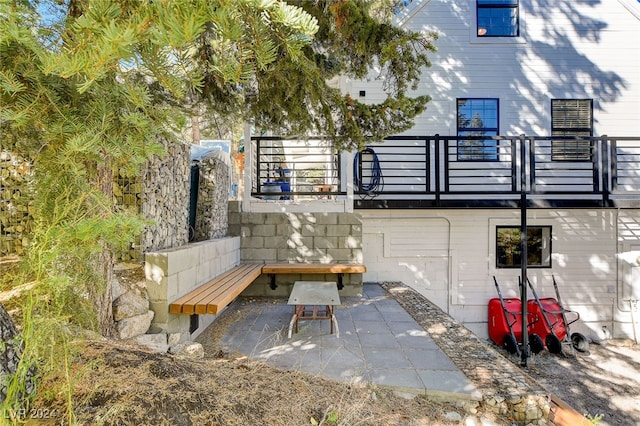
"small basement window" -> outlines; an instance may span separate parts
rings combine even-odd
[[[496,268],[517,268],[521,267],[522,252],[521,247],[521,228],[512,226],[496,226]],[[551,268],[551,226],[529,226],[527,229],[527,266],[531,268]]]

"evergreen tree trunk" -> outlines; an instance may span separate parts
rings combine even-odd
[[[98,318],[99,331],[103,337],[113,337],[115,334],[115,324],[113,318],[113,311],[112,307],[113,295],[114,266],[113,255],[109,248],[103,245],[103,251],[96,256],[94,263],[94,268],[97,276],[104,278],[104,287],[98,286],[97,290],[93,296],[95,306]]]
[[[0,303],[0,399],[0,403],[4,403],[7,397],[8,391],[8,383],[7,378],[16,374],[22,353],[23,348],[20,340],[16,339],[19,334],[17,329],[11,317],[5,309],[2,303]],[[24,394],[30,394],[34,389],[34,383],[33,378],[35,374],[35,369],[30,368],[25,379]]]
[[[114,270],[114,256],[111,250],[102,240],[100,244],[102,248],[101,252],[95,256],[93,267],[96,275],[104,280],[104,286],[97,286],[95,293],[93,298],[98,318],[99,331],[103,337],[112,337],[115,333],[115,324],[113,318],[112,301],[113,303],[113,280],[115,279]],[[100,188],[108,200],[114,200],[113,185],[113,177],[110,165],[106,162],[100,162],[97,166],[97,170],[96,187]],[[111,214],[110,210],[104,214]]]

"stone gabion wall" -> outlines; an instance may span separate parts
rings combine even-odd
[[[31,164],[28,160],[17,155],[8,149],[1,149],[0,154],[0,256],[15,254],[19,255],[23,254],[28,244],[32,221],[33,200],[31,187],[33,176]]]
[[[227,154],[220,152],[213,152],[201,157],[199,168],[199,181],[195,228],[195,241],[200,241],[225,237],[228,230],[228,205],[231,174],[231,164]]]
[[[146,165],[141,177],[141,187],[142,193],[141,212],[145,218],[151,219],[155,222],[145,229],[140,238],[139,252],[153,251],[181,246],[188,243],[188,221],[190,178],[190,147],[186,144],[165,143],[167,152],[165,156],[152,158]]]
[[[143,260],[143,253],[187,245],[189,238],[189,208],[191,163],[190,146],[186,144],[163,142],[166,148],[166,155],[150,159],[138,177],[122,169],[114,171],[114,194],[116,202],[120,207],[133,210],[153,222],[131,244],[128,250],[118,254],[118,260],[139,262]],[[8,150],[1,150],[0,155],[0,255],[23,254],[28,243],[32,223],[33,195],[31,188],[33,175],[31,163]],[[223,155],[213,153],[201,159],[196,229],[196,241],[226,237],[228,231],[228,202],[231,174],[230,161]]]

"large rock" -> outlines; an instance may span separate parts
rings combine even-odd
[[[145,314],[149,311],[149,301],[146,289],[138,288],[132,288],[115,299],[113,303],[113,315],[115,321],[120,321],[126,318],[134,317]]]
[[[167,337],[167,333],[155,333],[153,334],[146,334],[137,336],[131,340],[135,341],[138,344],[144,346],[154,352],[165,353],[169,351],[169,346]]]
[[[204,349],[201,343],[194,342],[187,342],[178,344],[169,348],[169,353],[174,354],[180,357],[196,359],[200,359],[204,358]]]
[[[146,313],[132,317],[121,319],[123,320],[118,321],[117,326],[118,335],[120,339],[129,339],[146,333],[150,326],[154,316],[154,312],[149,309]]]

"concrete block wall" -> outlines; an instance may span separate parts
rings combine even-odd
[[[303,263],[309,262],[332,263],[364,263],[362,255],[362,223],[357,214],[328,212],[322,213],[258,213],[241,211],[239,202],[231,202],[229,213],[229,234],[241,237],[241,262],[263,262],[267,263],[280,262]],[[277,276],[278,288],[274,291],[269,286],[269,277],[264,275],[257,279],[243,294],[251,296],[288,296],[293,282],[299,280],[336,281],[336,274],[318,275],[289,275],[283,274]],[[346,296],[361,293],[362,274],[345,274],[344,279],[345,288],[339,294]]]
[[[185,294],[239,264],[240,260],[240,237],[226,237],[185,245],[181,247],[145,253],[145,270],[146,280],[150,301],[150,307],[155,313],[152,326],[168,333],[181,333],[184,340],[190,340],[196,337],[215,319],[216,315],[198,315],[198,328],[190,332],[191,324],[191,318],[187,315],[177,315],[169,314],[168,309],[169,304]]]

